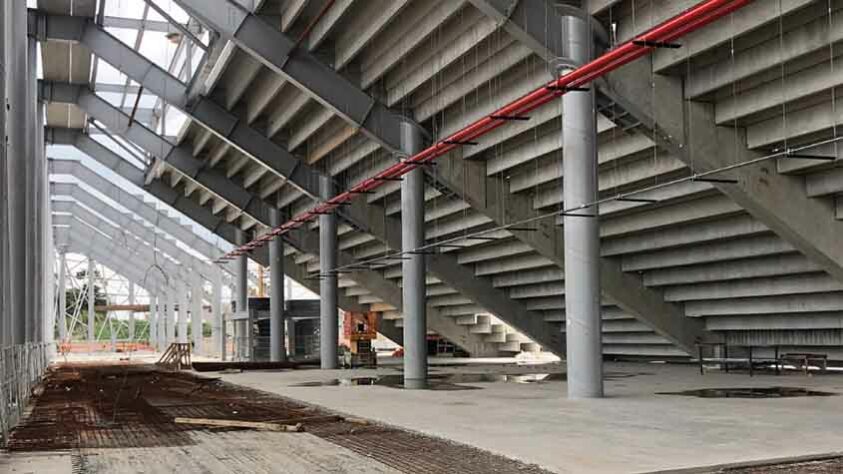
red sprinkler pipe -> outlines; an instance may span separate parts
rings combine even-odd
[[[241,256],[289,230],[297,228],[321,214],[327,213],[348,202],[359,194],[367,193],[447,153],[457,147],[486,134],[507,122],[507,118],[522,116],[573,89],[583,87],[601,76],[645,55],[660,44],[667,43],[698,29],[749,4],[753,0],[706,0],[679,15],[628,41],[588,63],[579,67],[480,119],[416,154],[401,161],[351,187],[346,191],[318,204],[313,208],[272,229],[267,233],[221,257],[218,261],[225,261],[234,256]]]

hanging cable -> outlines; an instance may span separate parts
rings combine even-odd
[[[750,3],[753,0],[707,0],[609,52],[511,103],[495,111],[491,115],[523,116],[562,95],[571,87],[583,87],[601,76],[649,53],[654,48],[633,43],[639,41],[669,42],[700,28]],[[323,212],[330,212],[360,194],[368,193],[384,184],[380,178],[399,177],[451,151],[464,142],[469,142],[501,126],[504,122],[485,116],[415,155],[359,183],[348,190],[335,196],[268,232],[268,239],[257,240],[228,254],[237,255],[255,248],[270,239],[303,225]]]

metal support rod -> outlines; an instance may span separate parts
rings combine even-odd
[[[149,310],[147,318],[148,340],[149,345],[155,350],[157,350],[157,331],[159,315],[159,301],[158,296],[154,294],[149,294]]]
[[[129,342],[133,342],[135,339],[135,315],[134,311],[130,310],[128,316],[128,336]],[[128,297],[130,306],[135,304],[135,288],[133,282],[128,282]]]
[[[87,312],[88,317],[87,324],[87,338],[89,345],[89,350],[93,350],[93,345],[95,341],[95,292],[94,279],[95,267],[93,259],[89,258],[88,260],[87,281],[88,281],[87,294],[88,311]]]
[[[668,42],[694,31],[749,4],[753,0],[707,0],[664,22],[629,41],[611,50],[604,55],[494,111],[414,155],[391,166],[339,193],[294,217],[283,224],[272,229],[278,236],[350,201],[360,194],[369,194],[388,181],[383,178],[398,178],[418,167],[433,164],[432,161],[456,148],[490,132],[508,122],[491,118],[503,116],[523,116],[564,94],[568,91],[579,89],[602,76],[649,53],[653,48],[634,44],[634,41],[653,41]],[[176,0],[183,8],[200,0]],[[243,250],[244,244],[223,257],[232,255]],[[242,31],[235,36],[243,39]],[[252,248],[261,242],[252,242]],[[197,10],[188,8],[194,14]]]
[[[157,13],[161,16],[170,24],[186,37],[194,44],[204,50],[209,48],[183,24],[174,19],[167,11],[159,6],[153,0],[144,0],[145,3]]]
[[[168,288],[165,294],[159,297],[158,306],[159,304],[157,327],[157,335],[156,346],[159,351],[163,351],[167,346],[167,337],[166,333],[168,325],[169,303],[169,297],[168,295],[172,293],[172,290]]]
[[[189,288],[185,283],[185,282],[181,280],[177,282],[178,302],[178,331],[177,335],[179,343],[188,343],[187,331],[188,323],[188,319],[187,314],[189,309],[188,294]]]
[[[401,184],[401,203],[402,249],[408,257],[402,261],[403,322],[404,368],[404,387],[409,389],[426,388],[428,371],[427,362],[426,286],[425,282],[426,268],[425,254],[410,252],[423,246],[425,241],[425,228],[424,169],[418,168],[406,174]],[[401,150],[410,157],[422,149],[422,134],[420,129],[412,123],[403,122],[401,129]]]
[[[595,205],[564,216],[565,298],[567,354],[567,385],[569,398],[597,398],[603,396],[601,315],[599,216]],[[563,114],[562,127],[564,157],[563,166],[563,201],[568,208],[596,201],[598,193],[597,173],[596,122],[595,98],[593,89],[589,91],[563,95]],[[585,63],[591,59],[593,44],[588,25],[579,18],[566,17],[570,57],[578,63]],[[574,214],[592,214],[594,218],[582,218]],[[560,72],[564,75],[572,70],[568,69]]]
[[[212,301],[212,310],[214,317],[213,339],[219,351],[220,359],[226,361],[226,346],[225,325],[222,301],[222,271],[218,269],[214,273],[213,278]]]
[[[337,219],[334,213],[319,215],[320,265],[320,272],[323,277],[320,281],[320,352],[322,369],[336,369],[338,364],[337,350],[338,346],[338,288],[337,275],[333,271],[337,266]],[[320,183],[320,189],[323,199],[330,199],[334,193],[333,184],[329,176],[322,176]]]
[[[175,333],[176,305],[176,291],[174,286],[168,293],[166,323],[166,337],[164,350],[171,343],[175,342],[176,332]]]
[[[113,312],[106,311],[106,319],[108,323],[109,329],[111,349],[112,351],[116,351],[116,345],[117,339],[114,324],[114,316]]]
[[[285,307],[284,294],[284,249],[282,237],[276,237],[269,243],[270,287],[270,361],[281,361],[286,360],[284,314]],[[280,210],[273,207],[270,211],[270,224],[274,226],[282,223]]]
[[[235,308],[237,313],[243,313],[244,318],[248,310],[248,277],[247,258],[245,254],[235,257]],[[236,320],[233,325],[235,346],[235,351],[236,359],[242,360],[247,351],[242,347],[245,334],[243,334],[244,324],[241,320]],[[241,245],[247,241],[245,233],[241,230],[238,230],[236,234],[236,244]]]
[[[67,341],[67,326],[66,315],[67,311],[66,304],[66,252],[61,252],[59,256],[58,288],[57,295],[57,318],[59,337],[60,342],[63,343]]]
[[[203,288],[203,281],[197,274],[194,279],[191,291],[191,317],[193,348],[193,352],[197,354],[204,354],[203,341],[203,327],[202,316],[203,310],[202,306]]]

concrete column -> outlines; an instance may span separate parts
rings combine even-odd
[[[188,294],[189,288],[182,280],[177,283],[178,301],[178,331],[177,335],[179,343],[187,343],[188,339],[187,335],[188,319],[187,315],[189,310]]]
[[[165,349],[176,340],[175,322],[176,316],[176,296],[177,290],[175,285],[172,285],[169,290],[168,295],[167,304],[166,327],[166,338],[164,346]]]
[[[226,359],[226,350],[225,345],[226,341],[225,332],[225,326],[222,301],[222,273],[219,269],[215,269],[213,276],[212,303],[212,310],[215,323],[213,327],[213,339],[219,353],[221,361]]]
[[[336,369],[338,365],[338,292],[337,276],[335,272],[337,265],[337,219],[334,213],[319,216],[320,256],[320,356],[322,369]],[[330,176],[322,176],[320,184],[320,189],[323,199],[328,199],[334,195],[333,183]]]
[[[0,273],[4,275],[10,275],[8,247],[9,243],[8,202],[8,191],[9,187],[7,172],[6,105],[7,101],[6,86],[7,62],[6,51],[6,30],[8,0],[0,0]],[[11,344],[11,312],[8,307],[10,298],[10,291],[9,286],[11,278],[0,278],[0,348]]]
[[[204,354],[203,341],[203,326],[202,322],[203,316],[203,279],[197,275],[194,282],[191,292],[192,303],[191,308],[191,316],[193,347],[194,353],[199,354]]]
[[[423,246],[425,241],[425,228],[424,171],[418,168],[405,175],[401,184],[401,210],[403,262],[402,267],[404,370],[404,386],[409,389],[425,387],[427,378],[426,307],[426,262],[424,253],[411,252]],[[422,134],[416,125],[404,121],[401,128],[401,141],[402,151],[411,157],[422,149]]]
[[[157,350],[164,351],[168,344],[167,337],[167,329],[169,326],[168,318],[170,313],[170,295],[172,291],[170,287],[168,287],[165,294],[160,297],[158,302],[159,308],[157,326]]]
[[[149,307],[147,323],[148,331],[148,341],[151,347],[155,350],[157,350],[158,318],[159,311],[158,304],[158,296],[151,294],[149,297]]]
[[[40,274],[41,244],[41,222],[40,193],[38,137],[38,113],[37,78],[37,39],[26,36],[27,72],[26,129],[26,182],[18,184],[17,192],[23,191],[26,197],[26,233],[27,239],[26,266],[26,342],[35,342],[39,340],[40,327],[44,316],[41,300],[43,292],[44,280]]]
[[[66,300],[66,254],[63,250],[59,256],[57,303],[57,322],[60,342],[64,343],[67,339]]]
[[[8,122],[8,152],[7,159],[9,192],[8,197],[9,214],[8,229],[10,241],[9,248],[9,260],[10,270],[8,276],[10,287],[11,341],[14,345],[24,343],[26,339],[27,305],[27,289],[26,268],[27,246],[31,244],[27,236],[27,208],[25,186],[27,182],[27,129],[32,126],[27,119],[28,87],[29,80],[27,42],[27,4],[22,1],[7,1],[7,35],[8,41],[8,116],[17,118]]]
[[[39,340],[46,343],[48,357],[55,357],[55,306],[55,253],[52,229],[52,219],[49,186],[49,179],[44,132],[44,103],[38,102],[37,128],[39,168],[38,172],[39,188],[39,205],[41,245],[41,254],[39,271],[42,279],[40,284],[42,291],[40,303],[41,307],[42,320],[39,326]]]
[[[284,327],[284,311],[285,307],[284,296],[284,251],[283,238],[279,236],[269,242],[270,270],[270,361],[282,361],[286,359]],[[270,223],[273,227],[281,224],[281,211],[273,207],[270,212]]]
[[[237,313],[247,311],[248,301],[248,264],[246,255],[242,255],[235,258],[235,304]],[[244,347],[245,329],[246,324],[242,320],[234,322],[233,327],[234,333],[235,349],[234,351],[238,359],[242,360],[247,352]],[[243,231],[236,232],[236,244],[241,245],[245,244],[247,239]]]
[[[95,341],[95,284],[94,277],[95,267],[93,259],[89,258],[88,263],[87,277],[88,281],[87,293],[88,293],[87,299],[88,305],[87,337],[88,343],[92,346]]]
[[[133,342],[135,339],[135,312],[130,310],[129,312],[128,325],[128,336],[129,342]],[[135,305],[135,290],[133,282],[128,282],[128,289],[129,295],[128,297],[129,301],[129,305]],[[151,311],[152,299],[150,298],[150,315]]]
[[[602,366],[601,297],[599,266],[600,250],[598,210],[595,205],[574,212],[564,217],[565,293],[567,355],[567,382],[569,398],[595,398],[603,396]],[[588,92],[569,92],[563,96],[563,195],[565,209],[570,209],[596,200],[598,195],[596,133],[596,116],[594,90],[592,86]],[[573,17],[566,17],[570,56],[578,65],[590,60],[593,49],[590,28],[582,21]],[[573,67],[562,69],[562,74],[568,73]],[[595,216],[577,218],[576,214]]]

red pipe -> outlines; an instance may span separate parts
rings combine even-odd
[[[381,186],[385,182],[399,177],[447,153],[461,144],[482,136],[503,125],[506,121],[495,117],[511,117],[522,116],[566,93],[567,89],[585,86],[599,77],[649,53],[654,47],[635,43],[646,42],[667,43],[704,26],[750,3],[753,0],[707,0],[623,44],[582,66],[478,120],[416,154],[384,170],[309,210],[274,228],[262,236],[228,253],[218,260],[226,260],[232,256],[241,256],[289,230],[297,228],[321,214],[332,211],[341,205],[350,201],[355,195],[371,191]]]

